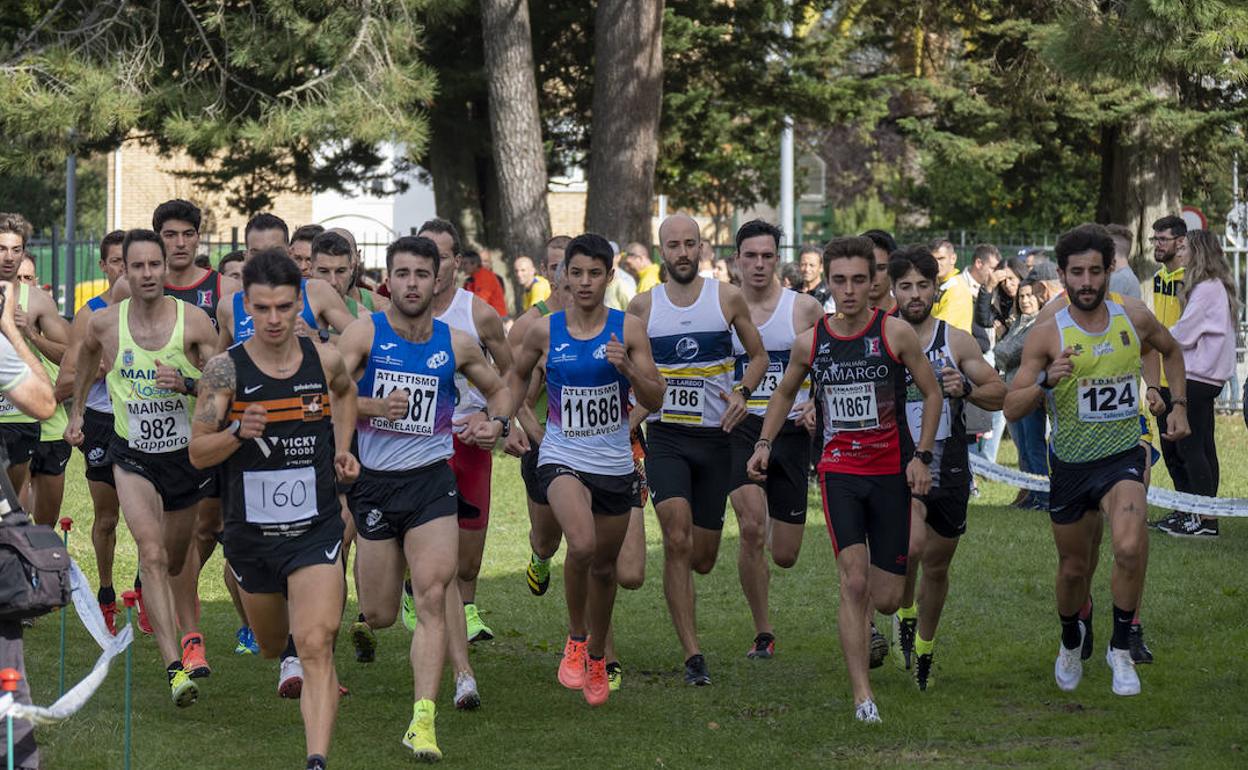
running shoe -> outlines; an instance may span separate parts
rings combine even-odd
[[[869,648],[870,653],[869,666],[873,669],[882,666],[889,652],[889,641],[877,628],[873,622],[871,625],[871,636]]]
[[[932,684],[932,675],[933,653],[929,653],[916,656],[914,677],[917,686],[920,691],[926,691]]]
[[[882,720],[879,714],[878,709],[872,700],[866,700],[856,706],[855,715],[856,720],[865,724],[881,724]]]
[[[1141,689],[1140,681],[1131,658],[1129,650],[1109,647],[1106,654],[1106,661],[1112,671],[1112,691],[1118,696],[1130,696],[1139,694]]]
[[[1183,516],[1175,520],[1163,522],[1157,526],[1158,530],[1170,536],[1209,539],[1215,538],[1219,535],[1217,520],[1212,518],[1204,520],[1198,515],[1192,514]]]
[[[917,618],[903,619],[895,613],[893,619],[893,633],[896,645],[893,649],[895,661],[899,668],[909,671],[912,665],[913,650],[917,624]]]
[[[418,619],[414,603],[414,597],[410,588],[410,584],[405,583],[402,596],[401,611],[402,622],[405,628],[410,631],[414,632]]]
[[[534,553],[531,557],[530,562],[526,569],[526,579],[530,592],[537,596],[544,595],[550,584],[550,559],[543,560]]]
[[[235,654],[242,655],[259,655],[260,651],[252,629],[248,626],[241,626],[236,633],[236,646],[234,650]]]
[[[1083,642],[1081,648],[1081,660],[1089,660],[1094,652],[1093,643],[1094,632],[1093,631],[1093,609],[1091,601],[1089,599],[1089,609],[1086,617],[1081,614],[1080,619],[1084,625],[1084,632]]]
[[[585,673],[585,668],[587,657],[586,641],[577,641],[568,636],[563,655],[558,670],[557,677],[559,682],[568,689],[582,689],[584,685]]]
[[[358,621],[352,624],[350,631],[357,662],[368,663],[375,661],[376,643],[376,634],[366,622]]]
[[[763,632],[757,635],[754,640],[753,644],[747,652],[747,658],[752,659],[768,659],[773,657],[775,652],[775,638],[773,634]]]
[[[616,692],[622,687],[622,666],[617,660],[606,664],[606,670],[610,692]]]
[[[99,605],[104,621],[109,633],[115,636],[117,633],[116,623],[117,609],[116,601],[101,604]]]
[[[685,680],[686,684],[697,686],[707,686],[711,684],[709,673],[703,654],[696,654],[688,658],[685,664]]]
[[[1146,644],[1141,623],[1134,623],[1130,626],[1128,638],[1128,646],[1132,660],[1136,665],[1145,664],[1150,664],[1154,662],[1154,658],[1153,654]]]
[[[469,603],[464,606],[465,615],[467,626],[467,635],[469,643],[474,643],[480,641],[486,641],[492,639],[494,635],[491,629],[484,625],[481,619],[475,603]]]
[[[1171,512],[1158,519],[1148,522],[1149,526],[1159,529],[1172,524],[1186,517],[1185,513],[1176,510]]]
[[[436,707],[432,700],[425,699],[417,702],[414,706],[412,719],[401,743],[412,751],[416,760],[426,762],[440,761],[442,754],[436,743],[435,723]]]
[[[198,692],[197,685],[188,673],[183,669],[179,669],[169,673],[169,680],[171,691],[171,697],[175,705],[181,709],[192,705],[197,702]]]
[[[195,633],[188,633],[181,639],[182,651],[182,665],[191,678],[207,678],[211,673],[211,669],[206,660],[204,643],[202,635]]]
[[[587,662],[582,693],[587,703],[591,706],[600,706],[607,702],[610,690],[609,680],[604,659],[587,658]]]
[[[1083,673],[1081,656],[1082,640],[1086,632],[1086,627],[1080,620],[1080,644],[1072,649],[1068,649],[1059,642],[1059,652],[1055,662],[1054,674],[1056,682],[1060,689],[1067,692],[1075,690],[1080,682]]]
[[[136,587],[135,592],[138,611],[138,625],[141,632],[146,635],[152,635],[154,631],[146,610],[141,587]]]
[[[294,699],[300,698],[303,680],[303,673],[301,663],[297,656],[289,656],[281,660],[279,672],[278,695],[283,698]]]
[[[481,701],[475,678],[472,673],[465,671],[456,673],[456,688],[454,702],[457,709],[464,710],[474,710],[480,706]]]

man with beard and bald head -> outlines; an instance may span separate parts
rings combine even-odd
[[[698,276],[701,236],[697,223],[688,215],[678,214],[666,218],[659,228],[660,246],[669,281],[635,297],[627,310],[646,322],[655,360],[668,385],[661,410],[648,416],[646,471],[663,534],[665,551],[664,592],[685,657],[685,682],[694,685],[710,685],[710,677],[697,639],[692,571],[707,575],[716,560],[731,480],[723,465],[730,452],[729,434],[747,414],[746,402],[759,386],[768,369],[768,356],[740,289]],[[749,357],[738,386],[734,388],[733,331]]]

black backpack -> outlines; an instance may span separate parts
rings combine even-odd
[[[7,459],[0,449],[0,621],[15,621],[44,615],[67,604],[71,597],[70,559],[62,541],[51,528],[33,524],[18,503],[7,473]]]

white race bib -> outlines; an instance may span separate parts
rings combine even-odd
[[[620,429],[623,413],[620,402],[618,383],[597,387],[562,387],[560,395],[561,405],[562,432],[566,437],[581,438],[612,434]]]
[[[4,396],[0,394],[0,417],[12,415],[17,413],[20,411],[16,405]]]
[[[921,431],[924,401],[907,402],[906,407],[907,420],[912,437],[915,442],[920,439]],[[940,418],[935,438],[936,442],[949,438],[951,421],[948,399],[942,402]]]
[[[751,396],[746,406],[765,409],[768,402],[778,387],[784,373],[784,365],[779,361],[769,360],[767,372]]]
[[[1129,374],[1115,377],[1081,379],[1078,384],[1078,411],[1080,420],[1094,422],[1111,422],[1138,416],[1138,381],[1136,375]]]
[[[856,383],[850,384],[826,385],[824,389],[825,418],[833,431],[858,431],[879,428],[878,410],[874,383]]]
[[[259,526],[287,525],[305,521],[315,517],[318,512],[316,497],[316,478],[314,466],[263,471],[245,471],[243,475],[244,489],[244,505],[247,523]]]
[[[189,443],[190,434],[187,401],[183,396],[125,402],[128,428],[128,446],[135,450],[151,454],[167,453],[186,448]]]
[[[385,400],[395,389],[407,390],[407,413],[398,420],[392,421],[383,417],[373,417],[370,421],[371,426],[378,429],[428,437],[433,436],[439,380],[436,376],[398,371],[379,369],[375,371],[373,398]]]
[[[702,425],[705,405],[705,381],[698,378],[669,378],[667,382],[660,422],[698,425]]]

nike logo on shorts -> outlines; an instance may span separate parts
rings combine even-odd
[[[237,583],[241,585],[243,584],[243,578],[238,572],[233,569],[232,564],[231,566],[227,560],[227,566],[234,577]]]
[[[326,557],[331,561],[335,560],[342,546],[342,542],[340,539],[331,549],[327,549],[325,552]]]

